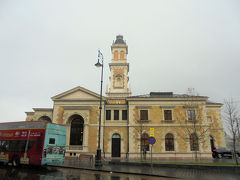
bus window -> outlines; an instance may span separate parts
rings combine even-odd
[[[8,140],[10,141],[5,141],[7,142],[7,146],[6,150],[10,152],[23,152],[25,151],[26,141],[27,140]]]
[[[34,145],[36,141],[32,140],[29,140],[28,146],[28,150],[30,150]]]
[[[1,141],[0,142],[0,152],[6,152],[7,144],[8,143],[4,140],[3,140]]]
[[[55,144],[55,138],[50,138],[49,140],[49,144]]]
[[[20,141],[15,141],[14,140],[13,145],[15,145],[15,149],[14,147],[15,151],[16,152],[24,152],[25,151],[26,141],[27,140],[22,140]]]

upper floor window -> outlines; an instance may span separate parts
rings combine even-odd
[[[118,51],[114,51],[114,59],[117,60],[118,60]]]
[[[124,55],[124,51],[121,51],[120,54],[120,59],[125,59]]]
[[[164,110],[164,120],[172,120],[172,110]]]
[[[127,110],[122,110],[122,120],[127,120]]]
[[[196,117],[195,110],[187,110],[188,120],[191,121],[196,121]]]
[[[140,120],[149,120],[148,117],[148,110],[140,110]]]
[[[119,110],[114,110],[114,120],[119,120]]]
[[[111,120],[111,110],[106,110],[106,120]]]

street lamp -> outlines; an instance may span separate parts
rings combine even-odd
[[[101,71],[101,82],[100,97],[99,114],[99,122],[98,139],[98,143],[97,154],[95,160],[95,166],[102,166],[101,153],[100,143],[101,129],[101,119],[102,103],[102,92],[103,76],[103,56],[99,49],[98,51],[98,61],[95,65],[96,67],[100,67],[102,68]]]

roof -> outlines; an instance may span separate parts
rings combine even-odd
[[[224,105],[222,103],[218,103],[207,100],[206,103],[208,105]]]
[[[116,39],[113,44],[125,44],[127,43],[123,40],[123,36],[122,35],[118,35],[117,37],[116,35]]]
[[[185,94],[175,94],[172,92],[150,92],[150,94],[139,95],[135,96],[131,96],[130,98],[209,98],[206,96],[193,96]]]

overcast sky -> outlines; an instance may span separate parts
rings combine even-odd
[[[77,86],[81,86],[97,93],[100,91],[100,70],[93,65],[97,62],[97,54],[98,48],[103,52],[105,65],[104,74],[104,93],[110,73],[108,64],[111,60],[111,46],[117,35],[122,34],[129,48],[128,61],[130,65],[129,79],[133,95],[146,94],[152,91],[170,91],[184,95],[189,87],[194,88],[200,95],[209,96],[211,101],[222,102],[226,98],[233,97],[236,101],[240,101],[240,13],[240,0],[234,0],[123,0],[119,1],[113,0],[89,0],[85,1],[63,0],[0,0],[0,109],[1,115],[0,122],[26,120],[25,112],[37,107],[42,108],[51,108],[53,104],[51,97],[71,89]]]

